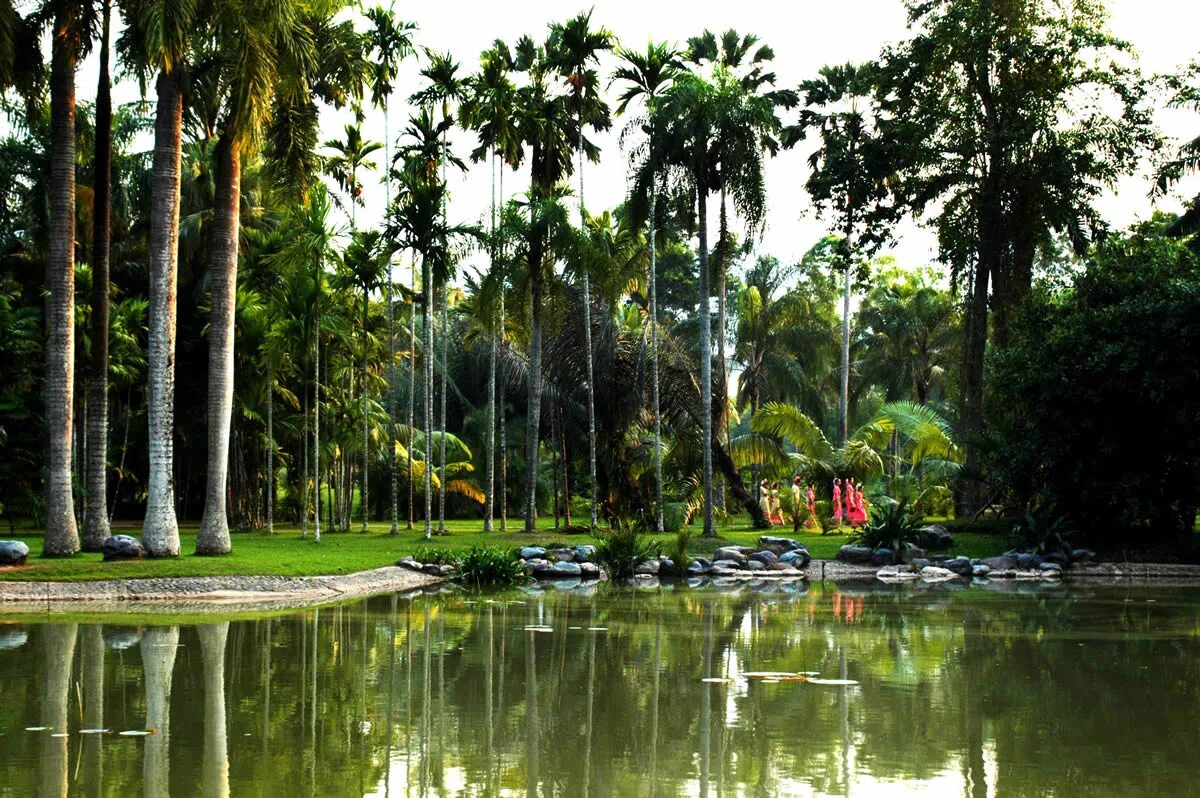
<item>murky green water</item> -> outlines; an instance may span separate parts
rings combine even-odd
[[[860,795],[1194,795],[1194,751],[1200,705],[1200,588],[1078,588],[1033,592],[817,586],[804,592],[610,589],[530,595],[385,597],[265,619],[178,626],[14,622],[0,615],[0,796],[57,795],[409,796]],[[858,682],[850,686],[743,678],[756,671],[806,672]]]

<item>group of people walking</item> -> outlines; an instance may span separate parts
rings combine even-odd
[[[846,478],[845,483],[839,478],[834,478],[831,505],[833,526],[840,527],[845,523],[853,527],[864,525],[868,519],[868,502],[864,495],[861,483],[856,486],[853,478]],[[815,487],[810,483],[805,491],[801,476],[794,476],[791,487],[791,514],[794,531],[798,532],[802,523],[809,529],[820,529],[817,513]],[[760,508],[765,519],[772,525],[784,525],[785,521],[780,494],[780,483],[764,479],[760,484]],[[807,518],[800,508],[807,509]]]

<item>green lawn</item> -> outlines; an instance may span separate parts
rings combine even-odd
[[[386,524],[372,524],[369,533],[323,533],[320,545],[301,538],[297,528],[279,528],[272,537],[261,533],[234,533],[232,554],[224,557],[198,557],[193,554],[196,524],[181,526],[183,555],[177,559],[104,563],[99,554],[81,554],[65,559],[41,558],[41,535],[25,532],[12,536],[25,541],[32,550],[28,566],[17,568],[0,568],[0,580],[27,581],[83,581],[99,579],[223,575],[267,575],[296,576],[350,573],[390,564],[427,546],[459,551],[478,545],[513,547],[528,545],[595,543],[589,535],[569,535],[554,530],[552,520],[541,521],[538,533],[521,534],[519,520],[510,521],[510,532],[483,534],[480,521],[448,521],[449,534],[425,541],[419,527],[392,537]],[[721,527],[718,541],[704,540],[695,533],[688,547],[692,554],[709,554],[721,544],[753,545],[761,533],[743,522]],[[1008,547],[1005,537],[979,533],[957,532],[954,553],[970,556],[990,556]],[[848,538],[843,535],[803,535],[798,536],[815,558],[832,558]],[[674,547],[674,534],[648,536],[661,543],[665,551]],[[132,525],[113,531],[137,535],[141,529]],[[777,527],[772,534],[791,537],[790,528]]]

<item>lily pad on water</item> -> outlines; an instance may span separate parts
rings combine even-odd
[[[729,683],[733,681],[732,679],[720,677],[707,677],[701,679],[702,682],[709,683]]]
[[[591,626],[593,627],[588,627],[588,631],[607,631],[609,627],[597,626]]]
[[[47,731],[50,727],[44,726],[32,726],[30,727],[26,727],[24,731],[33,732]]]
[[[793,672],[788,672],[756,671],[754,672],[746,672],[742,674],[743,677],[751,679],[777,679],[785,677],[793,677],[800,674]]]
[[[150,736],[156,734],[156,731],[152,730],[127,730],[119,733],[119,736],[132,737]]]
[[[532,625],[523,627],[525,631],[539,632],[546,633],[553,632],[553,628],[548,626],[543,626]]]
[[[65,738],[69,736],[67,733],[54,733],[50,735],[53,738]]]
[[[97,729],[90,728],[88,729],[81,729],[79,733],[82,734],[105,734],[110,733],[110,729]]]
[[[829,686],[854,686],[859,685],[859,682],[851,679],[832,679],[810,678],[806,681],[811,684]]]

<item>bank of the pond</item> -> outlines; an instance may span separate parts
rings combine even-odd
[[[179,605],[207,604],[227,608],[238,606],[268,607],[272,605],[297,606],[410,590],[441,582],[438,578],[394,566],[387,566],[345,575],[297,577],[259,576],[223,576],[104,580],[80,582],[0,582],[0,610],[6,605],[95,603],[125,605],[132,602],[169,602]]]

